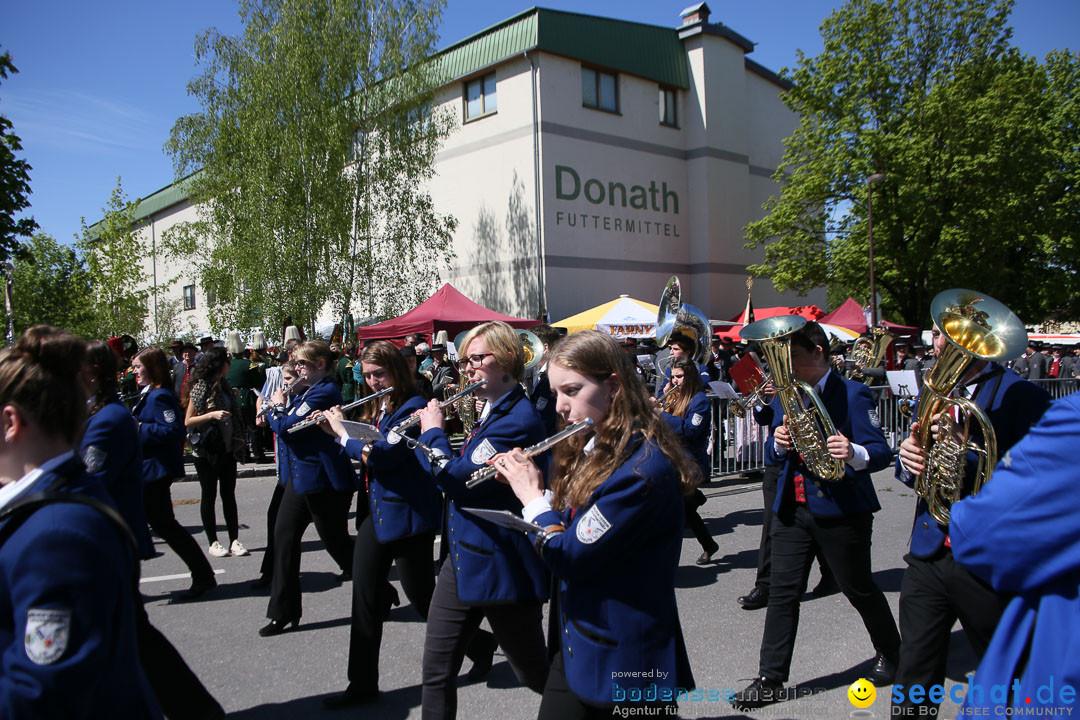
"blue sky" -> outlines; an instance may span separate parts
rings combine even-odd
[[[0,84],[0,112],[10,118],[23,143],[23,156],[31,165],[31,212],[44,231],[67,243],[79,232],[81,216],[91,223],[98,219],[119,174],[130,200],[148,195],[174,180],[171,160],[161,149],[176,118],[199,108],[186,93],[186,83],[196,72],[192,45],[197,34],[210,26],[234,35],[241,30],[233,0],[188,0],[181,2],[118,0],[0,0],[0,49],[10,52],[20,73]],[[724,23],[757,44],[751,58],[773,70],[794,64],[797,48],[812,56],[821,50],[818,26],[838,2],[827,0],[713,0],[711,21]],[[1015,45],[1041,58],[1053,48],[1077,47],[1077,32],[1080,28],[1080,0],[1018,0],[1012,19]],[[547,0],[542,6],[674,27],[680,24],[679,13],[691,0],[589,0],[579,1]],[[532,6],[528,3],[449,0],[443,17],[441,46],[448,45]]]

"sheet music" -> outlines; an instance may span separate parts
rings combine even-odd
[[[342,420],[341,422],[348,434],[350,439],[359,440],[366,443],[370,443],[379,441],[383,439],[381,432],[375,427],[366,423]]]
[[[708,384],[713,393],[720,399],[735,400],[739,399],[739,395],[735,391],[729,383],[721,381],[711,381]]]
[[[918,382],[915,370],[891,370],[893,371],[885,371],[891,391],[894,395],[904,397],[912,397],[918,394]]]

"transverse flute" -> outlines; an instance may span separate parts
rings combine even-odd
[[[392,392],[394,388],[391,386],[375,393],[347,404],[341,408],[342,412],[346,412],[372,400],[382,397]],[[289,434],[294,433],[316,424],[320,421],[321,416],[317,416],[300,422],[288,429]]]
[[[469,394],[474,392],[487,384],[487,380],[483,379],[466,387],[454,395],[442,401],[438,405],[439,409],[443,409],[449,406],[459,399]],[[400,434],[407,429],[420,422],[420,418],[419,413],[415,413],[389,431]]]
[[[525,457],[532,457],[545,451],[560,442],[591,426],[594,421],[590,418],[585,418],[544,440],[521,451]],[[496,476],[498,469],[492,465],[474,471],[466,483],[466,488],[470,489],[483,482]]]

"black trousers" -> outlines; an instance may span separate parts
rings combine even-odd
[[[710,554],[717,552],[720,547],[712,537],[697,510],[705,503],[705,496],[699,489],[693,494],[684,497],[685,524],[692,532],[704,551]]]
[[[286,485],[279,508],[274,533],[274,568],[267,617],[284,623],[302,617],[300,577],[301,543],[306,528],[313,522],[327,550],[345,574],[351,571],[353,546],[347,527],[347,514],[351,504],[352,493],[330,490],[301,494],[296,493],[291,481]]]
[[[871,511],[832,518],[815,518],[803,504],[795,504],[795,508],[776,514],[772,528],[772,570],[770,594],[760,652],[759,674],[780,682],[787,682],[797,633],[801,598],[813,560],[814,543],[820,547],[843,593],[862,618],[875,650],[896,659],[900,645],[900,636],[886,598],[872,578],[870,553],[873,519]]]
[[[275,482],[274,490],[267,511],[267,542],[260,568],[260,575],[265,578],[272,578],[274,561],[274,534],[278,512],[286,487],[279,482]]]
[[[163,479],[143,484],[144,510],[150,527],[183,561],[190,571],[195,582],[207,582],[213,579],[214,574],[209,562],[196,541],[175,519],[171,497],[171,480]]]
[[[953,624],[959,619],[979,661],[983,657],[1008,600],[988,584],[955,562],[951,549],[943,548],[929,559],[916,558],[910,554],[904,556],[908,566],[903,577],[899,609],[902,640],[896,682],[908,687],[918,683],[925,688],[945,682],[947,654]],[[919,713],[917,705],[938,707],[927,698],[921,703],[912,703],[905,695],[902,712],[894,706],[893,714],[925,717],[926,711]]]
[[[435,530],[381,544],[377,539],[372,518],[369,514],[362,523],[357,534],[353,556],[352,613],[350,637],[348,673],[350,693],[372,694],[378,690],[380,645],[385,614],[391,604],[386,590],[391,563],[396,563],[403,590],[417,612],[426,620],[435,585],[433,550]]]
[[[141,666],[165,716],[171,719],[188,718],[192,719],[224,717],[224,712],[220,704],[208,691],[167,638],[151,624],[140,598],[136,608],[136,633]]]
[[[537,720],[600,720],[613,717],[622,717],[621,709],[628,709],[632,715],[637,708],[648,708],[648,717],[678,717],[678,706],[675,701],[661,702],[624,702],[611,705],[599,705],[584,701],[572,691],[566,678],[562,652],[558,651],[553,660],[545,687]]]
[[[220,486],[223,513],[230,543],[238,538],[239,527],[237,506],[235,490],[236,486],[237,464],[236,458],[230,453],[222,453],[204,457],[196,455],[194,462],[201,490],[200,515],[209,545],[217,540],[217,531],[215,510],[218,487]]]
[[[549,670],[542,627],[542,602],[531,602],[501,605],[471,606],[458,599],[456,576],[452,562],[443,562],[429,610],[422,665],[422,717],[426,720],[456,717],[457,699],[456,679],[466,653],[466,648],[482,621],[486,617],[499,644],[503,649],[518,680],[539,694],[543,691]]]
[[[761,536],[759,547],[757,573],[755,585],[765,591],[769,591],[772,562],[772,544],[771,531],[774,515],[773,509],[777,492],[780,467],[776,466],[765,466],[762,480],[763,510],[763,520]],[[818,561],[821,575],[823,579],[829,578],[831,574],[821,549],[815,544],[815,555]]]

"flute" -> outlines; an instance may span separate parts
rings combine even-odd
[[[346,412],[359,406],[367,402],[384,396],[392,392],[394,388],[391,386],[375,393],[347,404],[341,408],[342,412]],[[311,426],[319,423],[321,419],[321,415],[300,422],[288,429],[287,433],[291,434],[307,428]]]
[[[268,414],[272,411],[285,411],[285,404],[276,404],[259,390],[253,390],[262,402],[262,406],[256,415],[256,419],[260,418]],[[295,394],[296,391],[308,385],[299,379],[297,379],[288,388],[282,387],[281,389],[287,394]]]
[[[570,437],[591,426],[594,421],[590,418],[585,418],[544,440],[523,450],[523,455],[528,458],[540,454],[563,440]],[[481,483],[494,477],[498,473],[498,469],[493,465],[474,471],[466,483],[466,488],[470,489]]]
[[[452,405],[456,401],[464,396],[474,392],[487,384],[487,380],[483,379],[466,387],[454,395],[440,402],[438,406],[440,410]],[[407,429],[420,422],[419,412],[410,416],[389,431],[400,434]]]

